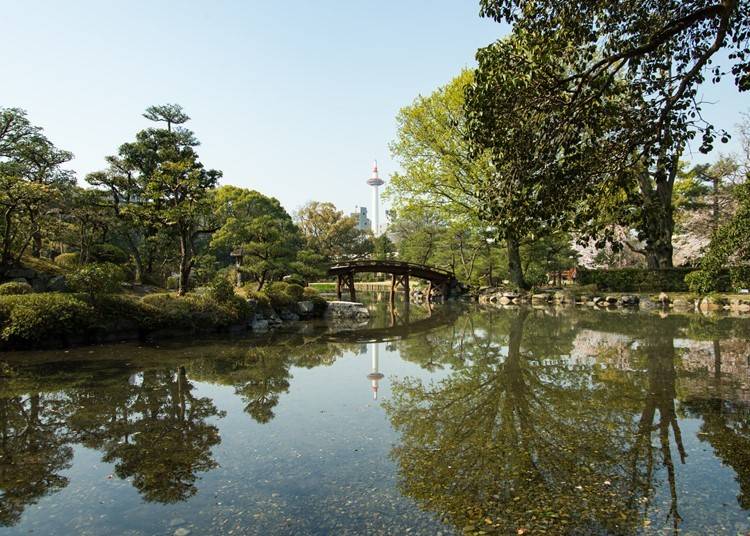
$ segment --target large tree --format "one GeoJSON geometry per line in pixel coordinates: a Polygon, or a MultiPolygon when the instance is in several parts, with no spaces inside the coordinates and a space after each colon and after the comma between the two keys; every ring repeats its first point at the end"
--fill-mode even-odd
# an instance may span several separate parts
{"type": "Polygon", "coordinates": [[[277,199],[265,196],[256,191],[225,185],[217,190],[214,201],[217,212],[215,218],[222,224],[212,238],[210,247],[241,251],[243,258],[241,272],[256,283],[258,291],[267,283],[281,278],[292,270],[302,243],[300,234],[291,217],[281,205],[277,199]]]}
{"type": "Polygon", "coordinates": [[[389,148],[404,170],[393,175],[386,193],[393,205],[394,227],[401,256],[416,262],[434,261],[435,252],[445,246],[456,254],[443,259],[453,270],[460,264],[465,277],[473,277],[476,257],[489,246],[485,238],[495,239],[495,236],[484,236],[487,226],[496,229],[505,240],[508,248],[508,261],[511,280],[519,287],[525,287],[520,255],[520,245],[525,233],[512,222],[502,223],[488,208],[486,190],[496,176],[496,170],[492,163],[489,151],[477,152],[470,142],[465,109],[465,90],[473,81],[473,72],[466,70],[450,82],[427,96],[421,96],[398,113],[398,136],[389,148]],[[441,238],[452,238],[448,242],[441,238]]]}
{"type": "Polygon", "coordinates": [[[324,257],[327,261],[332,262],[342,259],[359,259],[372,252],[372,243],[366,232],[358,228],[358,220],[353,216],[345,216],[343,212],[336,209],[334,203],[326,202],[311,201],[300,208],[294,213],[294,218],[306,242],[306,247],[312,251],[324,257]]]}
{"type": "MultiPolygon", "coordinates": [[[[562,43],[554,55],[565,63],[567,69],[538,80],[536,97],[522,106],[522,113],[533,112],[537,102],[553,103],[567,116],[569,125],[597,129],[597,120],[588,111],[602,101],[602,96],[627,78],[632,94],[626,127],[616,133],[630,156],[619,161],[619,166],[635,173],[634,193],[621,217],[635,227],[646,244],[646,255],[649,266],[656,268],[671,266],[673,221],[672,190],[685,144],[699,133],[703,136],[702,151],[711,150],[716,137],[715,126],[705,123],[700,114],[699,86],[707,77],[716,82],[724,75],[729,63],[739,90],[750,88],[750,51],[747,46],[750,35],[750,5],[747,0],[671,0],[645,3],[634,0],[626,0],[616,3],[594,0],[574,4],[563,0],[481,0],[482,15],[513,24],[513,34],[525,40],[533,62],[545,62],[550,43],[562,43]],[[717,61],[721,50],[728,51],[728,62],[717,61]]],[[[503,77],[525,79],[524,73],[507,74],[503,57],[492,58],[490,47],[479,51],[480,71],[503,82],[503,77]]],[[[491,106],[479,104],[474,108],[479,113],[494,113],[491,106]]]]}
{"type": "Polygon", "coordinates": [[[56,148],[44,135],[41,129],[31,124],[23,110],[12,108],[0,108],[0,209],[2,213],[2,257],[0,264],[6,267],[18,263],[30,245],[32,255],[41,256],[44,236],[51,228],[52,217],[60,199],[60,191],[74,183],[73,173],[62,169],[61,165],[73,158],[72,154],[56,148]]]}
{"type": "Polygon", "coordinates": [[[187,293],[191,271],[196,261],[198,240],[201,235],[209,234],[215,230],[210,193],[222,175],[220,171],[204,168],[195,149],[199,144],[192,131],[183,127],[171,129],[172,123],[183,123],[189,119],[180,109],[168,106],[166,111],[159,107],[150,107],[145,115],[148,119],[167,122],[167,128],[148,128],[137,133],[135,141],[123,144],[119,149],[118,157],[108,157],[109,169],[88,176],[89,183],[106,187],[112,195],[112,206],[116,215],[126,224],[138,224],[142,232],[125,231],[125,236],[136,265],[136,280],[143,274],[142,260],[139,246],[143,239],[153,238],[159,230],[176,240],[179,253],[179,274],[178,293],[187,293]]]}

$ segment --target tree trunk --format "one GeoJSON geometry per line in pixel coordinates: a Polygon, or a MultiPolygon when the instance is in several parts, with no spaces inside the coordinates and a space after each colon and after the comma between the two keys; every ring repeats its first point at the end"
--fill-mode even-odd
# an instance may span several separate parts
{"type": "Polygon", "coordinates": [[[508,252],[508,265],[510,281],[515,286],[520,289],[527,289],[529,288],[524,278],[520,253],[520,244],[518,238],[511,232],[506,233],[506,240],[508,252]]]}
{"type": "Polygon", "coordinates": [[[139,250],[137,245],[135,241],[130,234],[126,232],[125,234],[127,243],[134,261],[135,269],[134,279],[134,283],[139,284],[143,283],[143,261],[139,250]]]}
{"type": "Polygon", "coordinates": [[[33,232],[32,251],[32,256],[36,258],[40,258],[41,256],[42,242],[42,238],[41,231],[38,229],[33,232]]]}
{"type": "Polygon", "coordinates": [[[186,235],[186,233],[181,233],[180,240],[180,253],[179,278],[178,295],[182,296],[186,294],[189,288],[189,278],[191,271],[193,262],[192,253],[192,249],[189,238],[186,235]]]}
{"type": "Polygon", "coordinates": [[[656,183],[656,188],[641,192],[644,198],[643,217],[643,226],[641,233],[646,242],[645,253],[648,268],[653,269],[673,268],[673,253],[672,238],[674,227],[672,200],[673,180],[663,180],[656,183]]]}
{"type": "Polygon", "coordinates": [[[11,245],[12,247],[12,216],[13,208],[7,208],[4,213],[4,233],[3,240],[2,263],[3,266],[9,266],[12,262],[11,245]]]}

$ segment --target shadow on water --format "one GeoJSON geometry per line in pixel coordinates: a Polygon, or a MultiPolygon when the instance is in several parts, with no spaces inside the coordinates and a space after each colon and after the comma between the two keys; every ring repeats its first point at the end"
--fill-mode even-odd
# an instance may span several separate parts
{"type": "Polygon", "coordinates": [[[682,489],[692,483],[689,446],[683,430],[686,419],[701,422],[696,442],[710,446],[716,459],[732,470],[738,486],[737,507],[750,509],[750,407],[748,403],[748,321],[571,310],[485,310],[469,306],[419,306],[383,302],[370,304],[373,320],[361,329],[334,329],[323,324],[254,338],[165,343],[151,347],[124,345],[56,352],[8,354],[0,363],[0,524],[11,527],[21,521],[26,507],[66,487],[76,444],[98,451],[102,461],[113,464],[115,477],[127,479],[145,501],[173,505],[197,494],[200,475],[218,468],[214,449],[222,442],[219,423],[226,415],[210,397],[196,395],[196,383],[228,386],[240,401],[247,418],[262,425],[272,421],[281,398],[295,388],[291,370],[331,366],[344,355],[361,354],[363,343],[386,342],[386,348],[425,371],[425,377],[391,381],[392,395],[384,404],[388,420],[399,435],[392,451],[401,493],[457,530],[517,534],[636,534],[652,526],[677,531],[711,526],[712,501],[688,502],[682,489]]]}

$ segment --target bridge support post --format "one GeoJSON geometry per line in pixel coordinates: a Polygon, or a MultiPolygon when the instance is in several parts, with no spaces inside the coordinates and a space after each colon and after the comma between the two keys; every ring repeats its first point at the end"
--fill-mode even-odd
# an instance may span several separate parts
{"type": "Polygon", "coordinates": [[[342,284],[342,275],[338,273],[337,278],[337,283],[336,287],[337,301],[341,301],[342,296],[342,292],[341,288],[342,284]]]}
{"type": "Polygon", "coordinates": [[[431,303],[432,299],[432,293],[433,283],[430,279],[428,282],[427,292],[426,297],[427,303],[431,303]]]}
{"type": "Polygon", "coordinates": [[[355,302],[356,300],[356,292],[354,284],[354,272],[347,272],[345,282],[347,287],[349,288],[350,297],[350,301],[355,302]]]}
{"type": "Polygon", "coordinates": [[[409,275],[408,273],[403,276],[402,280],[402,284],[404,288],[405,294],[405,299],[408,304],[410,300],[410,292],[409,275]]]}

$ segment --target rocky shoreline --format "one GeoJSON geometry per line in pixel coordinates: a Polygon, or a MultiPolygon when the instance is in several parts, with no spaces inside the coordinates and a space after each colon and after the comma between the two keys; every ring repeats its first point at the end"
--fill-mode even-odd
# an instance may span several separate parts
{"type": "Polygon", "coordinates": [[[624,293],[578,293],[566,290],[537,291],[528,293],[509,291],[496,288],[483,288],[474,296],[479,303],[500,306],[526,305],[551,306],[579,306],[603,309],[614,308],[629,308],[675,310],[686,312],[714,312],[725,311],[739,313],[750,313],[750,295],[725,295],[693,296],[676,293],[670,294],[663,292],[657,295],[624,293]]]}

